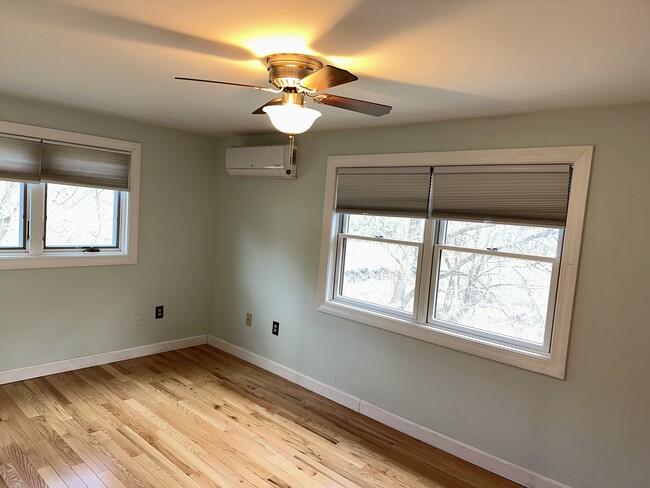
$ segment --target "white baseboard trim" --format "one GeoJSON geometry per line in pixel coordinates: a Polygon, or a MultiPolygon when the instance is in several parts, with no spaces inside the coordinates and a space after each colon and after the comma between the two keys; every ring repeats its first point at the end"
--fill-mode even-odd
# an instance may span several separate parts
{"type": "Polygon", "coordinates": [[[360,413],[390,427],[471,463],[529,488],[570,488],[568,486],[488,453],[432,430],[361,400],[359,413],[360,413]]]}
{"type": "Polygon", "coordinates": [[[301,373],[252,352],[211,335],[207,335],[207,343],[212,346],[264,369],[344,406],[417,439],[451,454],[457,457],[529,488],[571,488],[566,485],[539,474],[439,433],[385,410],[307,376],[301,373]]]}
{"type": "Polygon", "coordinates": [[[42,364],[4,371],[0,371],[0,385],[28,379],[80,369],[150,355],[199,345],[206,344],[206,334],[196,336],[114,351],[42,364]]]}

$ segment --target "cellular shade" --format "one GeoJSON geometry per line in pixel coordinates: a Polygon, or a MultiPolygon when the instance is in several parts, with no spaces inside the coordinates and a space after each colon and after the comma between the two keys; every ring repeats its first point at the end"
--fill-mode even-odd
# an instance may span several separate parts
{"type": "Polygon", "coordinates": [[[44,141],[42,145],[41,180],[46,182],[118,190],[129,190],[130,154],[128,153],[82,146],[64,145],[60,143],[44,141]]]}
{"type": "Polygon", "coordinates": [[[451,166],[434,168],[432,208],[432,216],[436,218],[467,220],[514,222],[538,225],[564,226],[566,221],[570,181],[570,164],[540,165],[451,166]]]}
{"type": "Polygon", "coordinates": [[[335,211],[339,213],[372,214],[399,216],[422,217],[426,218],[428,214],[431,190],[431,167],[385,167],[365,168],[339,168],[337,172],[335,211]]]}
{"type": "Polygon", "coordinates": [[[40,140],[0,136],[0,179],[23,182],[38,182],[40,178],[40,161],[41,155],[40,140]]]}

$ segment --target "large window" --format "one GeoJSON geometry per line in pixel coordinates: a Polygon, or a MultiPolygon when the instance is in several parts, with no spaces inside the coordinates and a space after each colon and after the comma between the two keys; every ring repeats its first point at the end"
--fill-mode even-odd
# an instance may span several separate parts
{"type": "Polygon", "coordinates": [[[319,300],[322,311],[431,342],[563,378],[577,261],[592,148],[554,148],[537,150],[486,151],[407,155],[332,157],[329,162],[319,300]]]}
{"type": "Polygon", "coordinates": [[[15,268],[102,265],[135,263],[137,258],[137,234],[139,167],[139,144],[4,122],[0,122],[0,269],[15,268]]]}

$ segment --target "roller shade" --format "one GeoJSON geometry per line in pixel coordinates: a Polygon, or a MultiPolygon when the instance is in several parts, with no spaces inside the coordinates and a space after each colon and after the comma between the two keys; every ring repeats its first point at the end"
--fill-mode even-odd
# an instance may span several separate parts
{"type": "Polygon", "coordinates": [[[0,179],[23,182],[38,182],[40,178],[40,161],[41,155],[40,140],[14,137],[0,136],[0,179]]]}
{"type": "Polygon", "coordinates": [[[566,164],[540,165],[507,165],[434,167],[432,213],[432,217],[448,219],[515,222],[541,225],[564,226],[566,221],[570,181],[570,165],[566,164]]]}
{"type": "Polygon", "coordinates": [[[339,168],[337,172],[335,211],[339,213],[346,213],[363,214],[367,213],[396,216],[427,217],[429,212],[431,189],[431,167],[393,167],[365,168],[339,168]]]}
{"type": "Polygon", "coordinates": [[[56,183],[127,191],[129,187],[130,159],[130,153],[80,146],[65,145],[58,143],[43,141],[42,146],[41,171],[41,181],[56,183]]]}

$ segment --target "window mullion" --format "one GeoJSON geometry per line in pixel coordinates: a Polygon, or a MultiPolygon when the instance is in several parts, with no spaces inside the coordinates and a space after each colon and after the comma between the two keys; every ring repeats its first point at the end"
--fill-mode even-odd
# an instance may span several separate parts
{"type": "Polygon", "coordinates": [[[437,236],[439,227],[436,220],[429,218],[425,225],[425,233],[423,245],[421,249],[422,254],[421,259],[421,266],[419,272],[419,286],[417,292],[417,300],[416,321],[422,324],[426,324],[429,305],[429,301],[431,282],[431,278],[433,271],[433,251],[437,236]]]}
{"type": "Polygon", "coordinates": [[[43,241],[44,237],[45,218],[44,213],[44,184],[28,184],[28,201],[30,229],[30,236],[28,244],[29,253],[33,255],[38,255],[42,254],[44,245],[43,241]]]}
{"type": "Polygon", "coordinates": [[[334,299],[338,298],[340,295],[342,275],[343,264],[344,258],[344,247],[345,239],[341,237],[343,234],[338,234],[336,238],[336,254],[335,275],[330,296],[334,299]]]}

